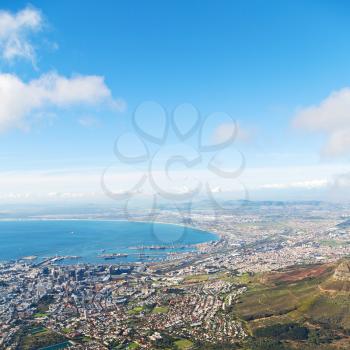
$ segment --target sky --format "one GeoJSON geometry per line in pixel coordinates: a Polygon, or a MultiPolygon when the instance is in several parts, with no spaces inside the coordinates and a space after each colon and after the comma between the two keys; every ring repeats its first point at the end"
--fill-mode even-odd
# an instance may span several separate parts
{"type": "Polygon", "coordinates": [[[3,203],[11,202],[80,201],[123,200],[130,195],[149,196],[157,195],[165,199],[182,200],[199,194],[202,199],[208,194],[231,199],[298,199],[347,200],[350,189],[350,40],[350,3],[341,0],[315,1],[151,1],[31,1],[2,0],[0,8],[0,198],[3,203]]]}

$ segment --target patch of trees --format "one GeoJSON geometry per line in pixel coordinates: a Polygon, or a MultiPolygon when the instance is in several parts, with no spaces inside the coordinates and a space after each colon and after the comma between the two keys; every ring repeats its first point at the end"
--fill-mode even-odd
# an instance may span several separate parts
{"type": "Polygon", "coordinates": [[[254,335],[257,338],[273,338],[277,340],[304,340],[308,339],[309,330],[305,327],[299,325],[295,323],[289,323],[285,324],[277,324],[269,326],[255,330],[254,335]]]}
{"type": "Polygon", "coordinates": [[[229,343],[216,344],[204,343],[200,342],[196,344],[193,349],[196,350],[231,350],[240,349],[242,348],[238,346],[240,345],[237,345],[229,343]]]}
{"type": "Polygon", "coordinates": [[[335,330],[334,330],[327,328],[319,328],[321,329],[314,330],[310,330],[308,339],[309,343],[318,345],[319,344],[331,343],[333,341],[341,339],[343,336],[342,334],[346,335],[350,335],[345,332],[340,333],[335,330]]]}
{"type": "Polygon", "coordinates": [[[162,337],[161,338],[156,340],[154,344],[157,348],[158,349],[173,349],[175,350],[176,348],[174,345],[174,341],[176,340],[172,337],[166,334],[161,334],[162,337]]]}
{"type": "Polygon", "coordinates": [[[62,343],[66,341],[65,337],[59,334],[47,330],[44,334],[40,332],[35,333],[35,328],[29,327],[25,327],[17,333],[18,344],[17,349],[25,350],[29,350],[38,349],[56,344],[62,343]]]}
{"type": "Polygon", "coordinates": [[[248,342],[249,349],[252,350],[288,350],[289,348],[279,341],[279,340],[267,338],[262,338],[258,339],[253,339],[248,342]]]}
{"type": "Polygon", "coordinates": [[[30,305],[38,310],[36,311],[44,313],[49,309],[49,306],[52,302],[53,304],[54,299],[53,295],[50,295],[48,294],[44,296],[35,304],[30,305]]]}

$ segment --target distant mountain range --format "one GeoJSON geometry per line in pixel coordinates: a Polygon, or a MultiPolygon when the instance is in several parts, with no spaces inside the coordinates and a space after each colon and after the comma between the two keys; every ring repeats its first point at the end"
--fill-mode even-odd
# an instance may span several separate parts
{"type": "Polygon", "coordinates": [[[344,221],[343,222],[338,224],[337,227],[343,229],[345,229],[350,228],[350,219],[348,219],[344,221]]]}

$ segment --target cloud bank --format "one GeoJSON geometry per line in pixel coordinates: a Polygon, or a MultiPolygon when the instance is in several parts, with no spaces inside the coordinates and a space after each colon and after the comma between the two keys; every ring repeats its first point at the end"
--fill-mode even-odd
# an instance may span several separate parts
{"type": "Polygon", "coordinates": [[[327,157],[334,157],[346,155],[350,153],[350,88],[347,87],[332,93],[317,105],[307,107],[302,109],[296,114],[293,122],[294,126],[313,132],[319,132],[327,135],[327,140],[322,152],[323,155],[327,157]]]}

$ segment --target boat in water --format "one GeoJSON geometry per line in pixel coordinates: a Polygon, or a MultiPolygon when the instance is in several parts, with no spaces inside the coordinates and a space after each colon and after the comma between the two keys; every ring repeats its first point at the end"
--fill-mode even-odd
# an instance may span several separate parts
{"type": "Polygon", "coordinates": [[[112,260],[112,259],[128,257],[128,254],[122,253],[112,253],[110,254],[102,254],[98,256],[98,257],[102,258],[106,260],[112,260]]]}

